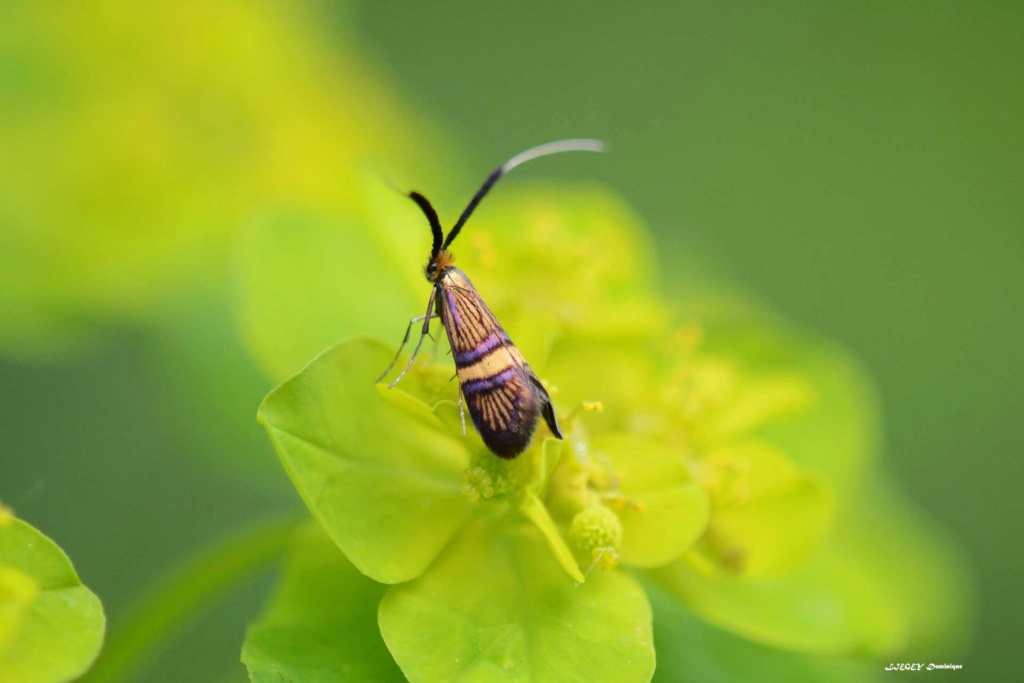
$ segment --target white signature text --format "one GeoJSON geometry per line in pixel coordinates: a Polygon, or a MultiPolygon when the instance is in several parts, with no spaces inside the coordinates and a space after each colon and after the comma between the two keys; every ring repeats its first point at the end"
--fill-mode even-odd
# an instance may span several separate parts
{"type": "Polygon", "coordinates": [[[898,671],[939,670],[960,670],[963,668],[961,664],[939,663],[905,663],[891,663],[885,667],[885,671],[898,671]]]}

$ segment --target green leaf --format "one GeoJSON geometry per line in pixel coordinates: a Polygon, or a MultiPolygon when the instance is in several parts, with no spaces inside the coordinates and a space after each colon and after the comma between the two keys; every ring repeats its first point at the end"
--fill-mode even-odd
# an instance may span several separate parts
{"type": "Polygon", "coordinates": [[[99,599],[82,584],[67,557],[56,544],[22,520],[11,520],[0,527],[0,680],[21,683],[46,683],[72,680],[86,671],[97,656],[104,637],[105,619],[99,599]]]}
{"type": "Polygon", "coordinates": [[[829,545],[797,570],[783,577],[763,580],[739,578],[720,573],[710,573],[684,559],[658,569],[649,570],[649,575],[696,614],[716,625],[752,640],[782,648],[824,654],[882,657],[897,652],[906,640],[906,620],[896,611],[855,557],[843,553],[829,545]]]}
{"type": "Polygon", "coordinates": [[[376,622],[378,605],[386,589],[383,585],[371,581],[358,572],[320,528],[310,526],[296,533],[283,574],[273,597],[259,618],[249,627],[242,651],[242,659],[253,683],[278,683],[283,680],[307,683],[343,681],[405,681],[380,636],[376,622]]]}
{"type": "Polygon", "coordinates": [[[637,437],[621,435],[596,439],[593,449],[597,458],[607,457],[619,482],[620,505],[613,505],[623,525],[623,543],[620,553],[624,563],[641,567],[651,567],[665,564],[679,557],[692,546],[706,528],[709,515],[708,499],[703,489],[693,482],[682,454],[662,443],[637,437]]]}
{"type": "Polygon", "coordinates": [[[318,356],[303,371],[270,393],[259,410],[259,420],[265,425],[291,479],[314,516],[357,568],[371,578],[386,583],[407,581],[421,574],[465,522],[473,507],[460,490],[468,458],[464,445],[449,433],[426,405],[400,391],[374,385],[374,380],[394,354],[379,342],[357,339],[341,343],[318,356]]]}
{"type": "Polygon", "coordinates": [[[789,683],[860,683],[892,681],[891,672],[885,672],[879,664],[781,650],[756,643],[715,627],[693,616],[655,586],[647,586],[653,609],[655,625],[654,638],[658,656],[658,664],[654,679],[655,683],[692,680],[704,683],[746,683],[750,681],[785,681],[789,683]]]}
{"type": "Polygon", "coordinates": [[[697,550],[714,563],[748,578],[762,578],[784,574],[807,559],[821,544],[832,527],[834,516],[834,498],[827,481],[799,470],[772,447],[758,441],[749,440],[715,450],[699,461],[697,466],[702,479],[711,492],[711,523],[697,550]]]}
{"type": "MultiPolygon", "coordinates": [[[[350,335],[372,335],[399,343],[411,317],[424,314],[431,287],[424,280],[418,291],[409,283],[409,273],[396,267],[388,252],[380,247],[373,232],[360,222],[299,213],[267,216],[250,227],[239,240],[239,320],[245,343],[261,368],[273,379],[282,380],[298,370],[324,348],[350,335]]],[[[414,342],[419,328],[412,332],[414,342]]]]}
{"type": "Polygon", "coordinates": [[[4,652],[27,614],[39,592],[39,585],[30,577],[12,568],[0,565],[0,652],[4,652]]]}
{"type": "Polygon", "coordinates": [[[431,569],[414,582],[390,588],[380,606],[379,619],[383,638],[406,676],[413,682],[438,680],[559,682],[569,680],[630,682],[650,680],[654,667],[650,609],[641,587],[623,571],[593,573],[584,584],[576,584],[567,577],[536,528],[528,524],[482,520],[469,525],[431,569]]]}

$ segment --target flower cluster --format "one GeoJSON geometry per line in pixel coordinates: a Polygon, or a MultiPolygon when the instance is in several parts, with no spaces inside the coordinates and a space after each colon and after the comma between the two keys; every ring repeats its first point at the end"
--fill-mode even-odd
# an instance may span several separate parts
{"type": "MultiPolygon", "coordinates": [[[[333,346],[270,394],[259,412],[290,476],[322,528],[360,573],[388,587],[379,606],[379,626],[390,655],[410,681],[485,675],[513,679],[526,670],[541,680],[649,680],[655,664],[648,585],[708,621],[749,639],[797,651],[880,656],[943,638],[950,627],[949,614],[921,616],[892,595],[921,576],[895,575],[864,541],[890,542],[886,525],[857,507],[880,488],[874,466],[874,405],[869,389],[847,355],[825,343],[808,341],[755,313],[705,311],[701,319],[678,319],[657,288],[654,261],[642,227],[621,202],[602,191],[564,187],[506,191],[466,234],[459,261],[550,391],[565,433],[563,441],[539,431],[532,446],[513,462],[495,458],[472,430],[463,437],[451,367],[443,344],[427,351],[395,389],[373,384],[394,348],[370,338],[352,338],[333,346]]],[[[941,566],[921,570],[934,584],[953,592],[951,571],[941,566]]],[[[275,657],[272,646],[251,646],[246,661],[275,657]]],[[[377,258],[380,263],[405,263],[412,254],[377,258]]]]}

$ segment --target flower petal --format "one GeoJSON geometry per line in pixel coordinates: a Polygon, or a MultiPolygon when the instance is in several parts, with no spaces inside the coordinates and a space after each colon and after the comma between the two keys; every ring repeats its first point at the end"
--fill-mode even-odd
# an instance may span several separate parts
{"type": "Polygon", "coordinates": [[[804,561],[822,544],[833,525],[835,502],[829,483],[822,478],[798,469],[771,446],[753,439],[718,449],[699,461],[698,472],[711,493],[711,524],[696,551],[718,566],[750,578],[763,578],[784,574],[804,561]]]}
{"type": "Polygon", "coordinates": [[[639,437],[619,435],[596,439],[593,450],[596,458],[607,457],[614,469],[622,498],[611,501],[623,524],[623,543],[620,553],[625,564],[643,567],[660,566],[678,558],[692,546],[706,529],[709,516],[708,498],[704,490],[692,480],[683,456],[666,444],[639,437]]]}
{"type": "Polygon", "coordinates": [[[905,615],[895,611],[862,566],[830,546],[794,572],[780,578],[764,580],[736,578],[722,573],[708,574],[696,568],[686,559],[650,571],[651,576],[698,615],[716,625],[753,640],[778,647],[808,652],[879,657],[896,653],[906,640],[907,626],[905,615]]]}

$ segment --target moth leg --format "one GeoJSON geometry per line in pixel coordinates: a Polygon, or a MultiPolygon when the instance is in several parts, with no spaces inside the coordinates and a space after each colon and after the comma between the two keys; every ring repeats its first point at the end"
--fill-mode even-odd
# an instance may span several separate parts
{"type": "Polygon", "coordinates": [[[464,437],[467,435],[466,428],[465,416],[463,399],[463,395],[460,384],[459,393],[458,404],[462,429],[462,434],[464,437]]]}
{"type": "MultiPolygon", "coordinates": [[[[435,360],[438,356],[438,351],[439,343],[441,335],[439,334],[436,336],[428,333],[433,342],[432,355],[435,360]]],[[[431,316],[431,319],[440,317],[439,315],[435,314],[431,316]]]]}
{"type": "Polygon", "coordinates": [[[422,345],[424,339],[429,333],[429,327],[431,320],[438,315],[432,312],[434,305],[436,290],[432,290],[427,309],[427,313],[411,320],[407,329],[405,337],[399,351],[378,382],[391,370],[398,358],[408,339],[409,334],[414,323],[423,320],[423,325],[420,336],[412,355],[406,365],[396,379],[387,386],[392,389],[404,376],[412,365],[416,358],[422,345]]]}
{"type": "MultiPolygon", "coordinates": [[[[422,315],[410,319],[405,335],[396,354],[386,369],[374,382],[377,383],[384,379],[394,366],[408,341],[412,327],[415,323],[423,321],[428,316],[422,315]]],[[[436,315],[432,315],[431,318],[436,317],[436,315]]]]}

